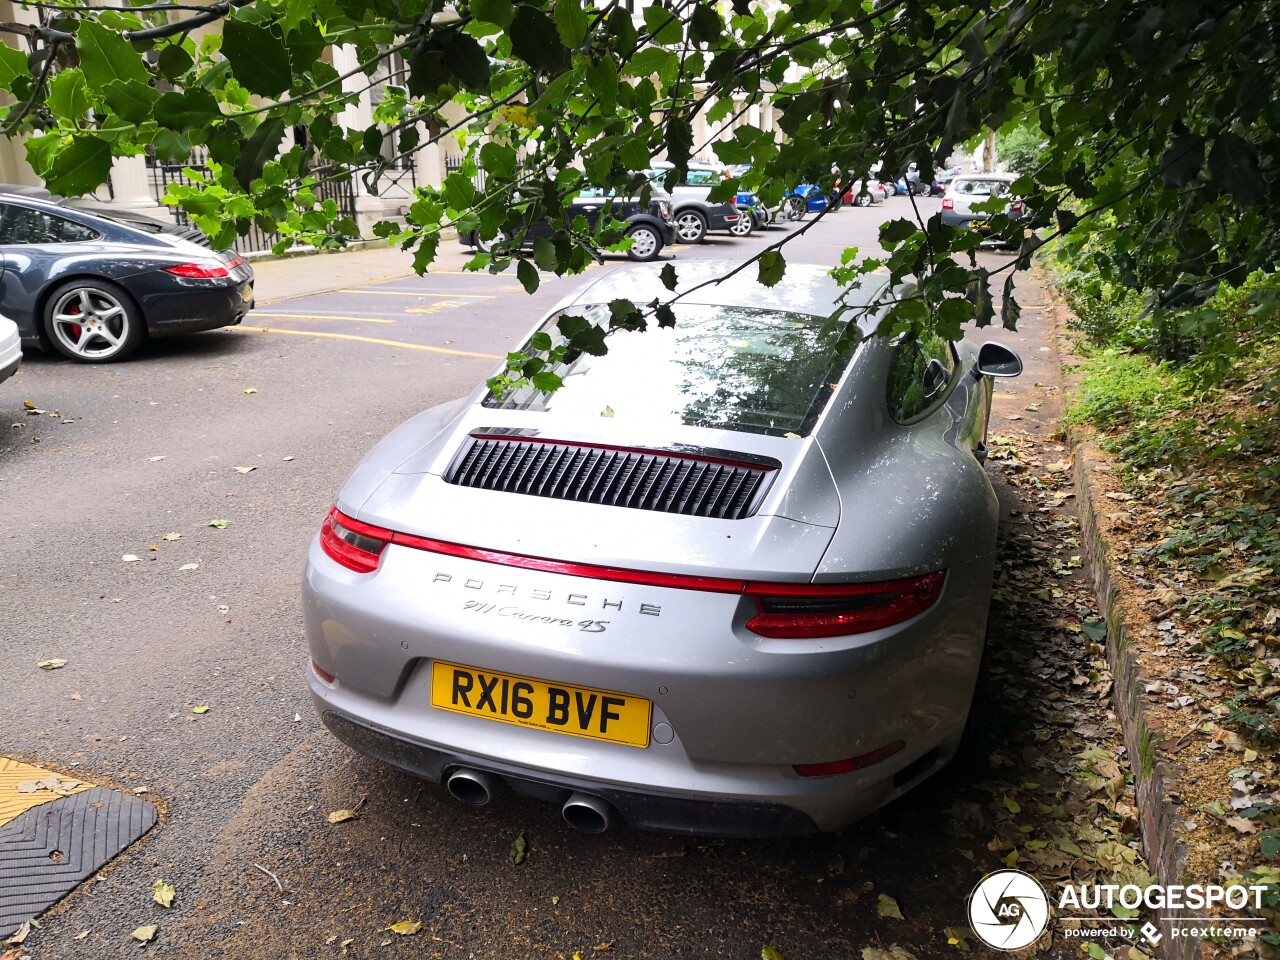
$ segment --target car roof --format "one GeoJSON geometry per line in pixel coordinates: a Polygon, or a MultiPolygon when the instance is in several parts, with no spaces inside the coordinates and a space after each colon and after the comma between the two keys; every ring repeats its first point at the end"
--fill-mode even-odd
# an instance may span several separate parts
{"type": "MultiPolygon", "coordinates": [[[[684,293],[679,302],[752,308],[827,317],[837,308],[842,286],[829,275],[830,267],[807,264],[788,264],[783,279],[771,287],[758,283],[754,264],[726,279],[734,264],[707,260],[683,260],[672,264],[679,278],[674,294],[684,293]]],[[[661,274],[668,264],[657,263],[619,267],[607,273],[562,303],[560,309],[575,305],[606,303],[614,299],[629,299],[638,304],[669,300],[673,293],[662,283],[661,274]]],[[[887,275],[876,274],[866,278],[848,295],[846,302],[855,308],[869,306],[880,297],[888,282],[887,275]]],[[[873,323],[870,317],[859,322],[865,326],[873,323]]]]}

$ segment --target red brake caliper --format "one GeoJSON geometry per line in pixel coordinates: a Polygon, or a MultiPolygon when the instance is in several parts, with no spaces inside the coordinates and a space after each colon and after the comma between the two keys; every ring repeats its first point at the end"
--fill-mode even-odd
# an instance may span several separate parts
{"type": "MultiPolygon", "coordinates": [[[[74,338],[79,339],[81,335],[81,325],[74,323],[71,326],[72,334],[74,338]]],[[[73,315],[77,315],[81,312],[79,305],[75,305],[70,312],[73,315]]]]}

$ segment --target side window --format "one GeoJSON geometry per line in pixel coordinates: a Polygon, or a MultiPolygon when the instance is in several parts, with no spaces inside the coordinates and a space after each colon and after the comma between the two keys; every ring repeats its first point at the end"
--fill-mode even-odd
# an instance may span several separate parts
{"type": "Polygon", "coordinates": [[[93,240],[98,236],[95,231],[71,221],[22,206],[7,204],[3,206],[3,217],[0,221],[0,244],[42,244],[93,240]]]}
{"type": "Polygon", "coordinates": [[[895,345],[890,363],[888,394],[888,404],[892,416],[899,422],[909,421],[923,413],[943,394],[955,368],[955,356],[950,342],[934,333],[924,337],[910,337],[901,340],[895,345]]]}

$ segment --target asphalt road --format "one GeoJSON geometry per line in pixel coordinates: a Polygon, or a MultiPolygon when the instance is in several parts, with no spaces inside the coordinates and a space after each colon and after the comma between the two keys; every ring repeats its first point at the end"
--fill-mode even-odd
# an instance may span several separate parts
{"type": "MultiPolygon", "coordinates": [[[[580,281],[549,278],[531,299],[510,276],[463,275],[452,251],[439,274],[355,286],[262,307],[241,328],[150,344],[130,363],[94,368],[34,355],[0,393],[0,584],[5,640],[0,646],[0,752],[126,789],[145,787],[164,813],[160,827],[51,913],[27,942],[35,959],[138,956],[281,958],[350,956],[756,958],[765,943],[781,946],[789,959],[858,957],[863,946],[903,942],[920,957],[948,954],[940,929],[963,921],[964,897],[985,870],[982,841],[958,842],[941,811],[973,791],[982,771],[963,761],[916,794],[838,836],[783,843],[702,841],[623,831],[597,837],[572,833],[551,806],[509,797],[478,811],[457,805],[439,789],[355,756],[324,732],[306,698],[298,589],[304,551],[345,475],[377,439],[413,413],[471,390],[553,302],[580,281]],[[160,877],[179,891],[172,911],[155,906],[149,888],[160,877]],[[896,896],[907,920],[885,919],[875,905],[880,892],[896,896]],[[156,942],[138,949],[128,933],[148,922],[161,925],[156,942]],[[385,929],[402,919],[425,922],[418,935],[403,938],[385,929]],[[514,867],[507,852],[520,833],[529,843],[529,859],[514,867]],[[332,826],[325,814],[360,804],[360,819],[332,826]],[[69,662],[54,673],[33,666],[53,656],[69,662]],[[29,416],[23,400],[47,412],[29,416]]],[[[873,254],[878,223],[910,212],[909,200],[895,197],[880,207],[840,210],[786,248],[789,260],[833,264],[849,244],[873,254]]],[[[1031,363],[1027,381],[1052,382],[1050,355],[1032,308],[1012,341],[1031,363]]],[[[731,261],[784,234],[776,230],[740,242],[718,239],[675,255],[731,261]]],[[[1021,408],[1024,385],[1003,388],[996,412],[1021,408]]]]}

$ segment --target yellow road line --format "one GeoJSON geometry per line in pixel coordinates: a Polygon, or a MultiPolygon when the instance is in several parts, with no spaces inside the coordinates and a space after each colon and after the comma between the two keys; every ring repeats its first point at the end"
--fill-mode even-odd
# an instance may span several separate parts
{"type": "Polygon", "coordinates": [[[460,350],[403,342],[337,333],[274,328],[253,326],[244,326],[242,329],[264,332],[338,339],[423,351],[487,359],[503,359],[500,355],[460,350]]]}
{"type": "Polygon", "coordinates": [[[335,292],[350,294],[366,294],[418,297],[442,297],[466,299],[494,299],[493,295],[472,295],[452,293],[423,292],[394,291],[365,288],[355,288],[353,289],[341,289],[335,292]]]}
{"type": "MultiPolygon", "coordinates": [[[[33,807],[93,788],[94,784],[81,782],[63,791],[53,791],[42,789],[24,793],[18,789],[20,784],[32,781],[39,782],[55,776],[52,772],[0,756],[0,827],[33,807]]],[[[59,777],[63,783],[72,782],[70,777],[59,777]]]]}
{"type": "Polygon", "coordinates": [[[254,310],[249,317],[269,317],[275,319],[297,319],[329,321],[334,320],[365,323],[371,323],[394,324],[396,321],[389,319],[336,315],[320,315],[298,314],[276,313],[254,310]]]}

